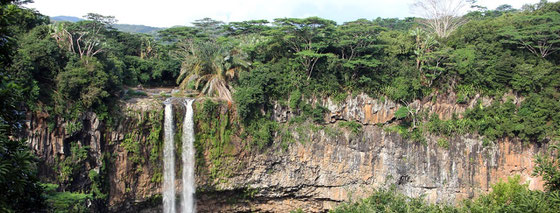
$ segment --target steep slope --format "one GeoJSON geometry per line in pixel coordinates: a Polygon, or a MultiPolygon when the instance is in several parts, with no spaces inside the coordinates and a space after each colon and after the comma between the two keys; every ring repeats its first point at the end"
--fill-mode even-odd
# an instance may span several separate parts
{"type": "MultiPolygon", "coordinates": [[[[438,146],[436,136],[428,136],[426,144],[411,142],[394,133],[386,131],[380,124],[392,122],[397,104],[370,98],[365,95],[358,95],[336,105],[328,99],[310,101],[321,102],[331,110],[324,125],[305,123],[284,126],[284,131],[292,135],[294,141],[283,143],[278,136],[273,145],[260,151],[246,148],[242,139],[233,134],[225,146],[197,139],[197,165],[196,171],[197,193],[197,208],[199,212],[285,212],[300,208],[307,212],[320,212],[331,209],[339,203],[365,197],[376,188],[396,185],[398,190],[409,196],[425,195],[429,201],[436,202],[454,203],[487,191],[490,184],[514,174],[520,174],[524,181],[529,181],[531,189],[543,189],[542,180],[531,176],[533,165],[533,155],[544,150],[547,145],[524,144],[514,140],[498,141],[496,145],[484,146],[482,141],[475,135],[458,136],[451,139],[447,147],[438,146]],[[342,127],[337,123],[345,120],[359,122],[362,126],[358,132],[342,127]],[[215,156],[219,146],[222,154],[215,156]]],[[[50,131],[43,116],[33,116],[29,125],[29,136],[31,146],[42,160],[42,174],[45,179],[56,180],[53,169],[62,159],[72,156],[70,145],[76,143],[81,147],[87,147],[87,157],[71,175],[71,181],[65,181],[66,188],[75,191],[89,189],[93,183],[87,178],[88,170],[102,171],[103,164],[107,169],[104,173],[108,197],[97,208],[115,212],[158,211],[161,207],[161,143],[162,107],[161,100],[145,98],[131,100],[123,104],[123,114],[111,128],[101,122],[93,112],[83,116],[84,131],[70,135],[65,134],[64,124],[50,131]]],[[[426,108],[444,118],[468,108],[468,104],[459,105],[450,100],[442,99],[438,102],[416,102],[416,106],[426,108]]],[[[228,121],[234,110],[224,103],[216,105],[211,117],[228,121]]],[[[285,124],[292,115],[286,107],[277,106],[274,115],[275,120],[285,124]]],[[[177,129],[181,126],[184,110],[183,105],[178,103],[174,105],[177,129]]],[[[204,107],[203,100],[198,100],[194,110],[195,114],[208,112],[204,107]]],[[[204,131],[204,119],[196,119],[198,139],[204,131]]],[[[179,135],[175,146],[180,147],[179,135]]],[[[182,164],[177,160],[177,169],[182,164]]],[[[214,139],[222,136],[210,135],[214,139]]],[[[176,189],[182,188],[179,182],[176,189]]]]}

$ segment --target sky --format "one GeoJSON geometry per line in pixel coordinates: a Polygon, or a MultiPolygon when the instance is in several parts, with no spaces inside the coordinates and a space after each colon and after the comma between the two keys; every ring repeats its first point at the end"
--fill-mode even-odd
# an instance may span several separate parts
{"type": "MultiPolygon", "coordinates": [[[[341,24],[348,21],[352,21],[360,18],[373,19],[378,17],[387,18],[401,18],[414,16],[411,12],[410,6],[414,0],[154,0],[34,0],[34,3],[24,5],[29,8],[36,8],[40,13],[50,16],[70,16],[81,17],[90,12],[106,15],[115,16],[119,24],[139,24],[157,27],[170,27],[180,25],[189,25],[195,20],[207,17],[226,22],[265,19],[271,21],[275,18],[301,18],[315,16],[336,21],[341,24]]],[[[478,0],[478,4],[485,6],[489,9],[493,9],[502,4],[509,4],[516,8],[528,3],[536,3],[540,0],[478,0]]]]}

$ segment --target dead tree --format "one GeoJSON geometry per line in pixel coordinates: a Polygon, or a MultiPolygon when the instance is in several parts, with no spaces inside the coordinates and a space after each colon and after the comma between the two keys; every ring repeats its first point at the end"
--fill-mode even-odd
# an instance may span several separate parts
{"type": "Polygon", "coordinates": [[[423,18],[419,21],[424,25],[431,31],[441,38],[446,38],[455,30],[460,26],[464,24],[467,20],[460,15],[465,11],[467,4],[464,0],[416,0],[412,7],[413,13],[417,14],[423,18]]]}

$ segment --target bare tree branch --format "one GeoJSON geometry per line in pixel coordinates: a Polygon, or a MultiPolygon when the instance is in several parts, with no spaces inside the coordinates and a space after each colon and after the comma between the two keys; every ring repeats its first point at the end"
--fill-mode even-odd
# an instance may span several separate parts
{"type": "Polygon", "coordinates": [[[439,37],[444,38],[448,37],[451,33],[459,27],[467,22],[467,20],[461,16],[465,9],[467,5],[464,0],[416,0],[412,7],[413,13],[417,14],[423,18],[420,22],[424,25],[439,37]]]}

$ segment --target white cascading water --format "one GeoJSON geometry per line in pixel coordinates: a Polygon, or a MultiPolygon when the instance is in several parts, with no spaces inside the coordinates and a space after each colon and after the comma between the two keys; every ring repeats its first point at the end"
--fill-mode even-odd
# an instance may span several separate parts
{"type": "Polygon", "coordinates": [[[194,201],[195,185],[194,175],[195,159],[194,140],[195,142],[194,127],[192,102],[193,104],[194,99],[187,99],[185,105],[186,109],[186,113],[184,119],[183,125],[182,140],[182,161],[183,165],[182,174],[182,183],[183,187],[182,194],[182,204],[181,202],[182,213],[194,213],[195,211],[194,201]]]}
{"type": "Polygon", "coordinates": [[[165,104],[164,127],[164,148],[163,153],[164,157],[163,186],[163,213],[176,213],[175,198],[175,170],[174,137],[174,133],[173,112],[172,105],[168,99],[163,103],[165,104]]]}

